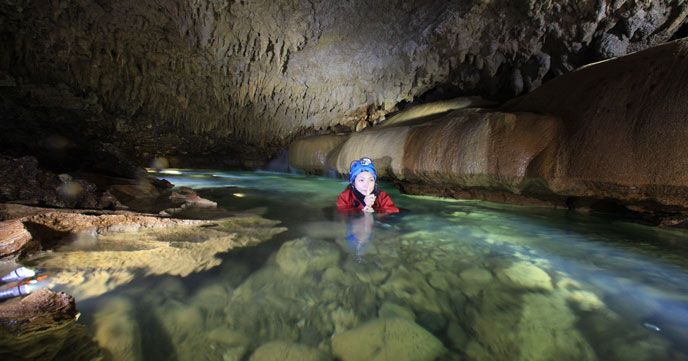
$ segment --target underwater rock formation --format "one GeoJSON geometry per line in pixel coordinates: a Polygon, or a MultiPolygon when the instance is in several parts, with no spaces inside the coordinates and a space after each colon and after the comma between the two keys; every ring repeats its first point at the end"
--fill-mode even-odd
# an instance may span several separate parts
{"type": "MultiPolygon", "coordinates": [[[[59,287],[81,300],[97,296],[133,280],[136,275],[173,275],[185,277],[192,273],[210,269],[222,263],[216,255],[234,248],[258,244],[285,230],[275,226],[277,222],[264,219],[257,216],[244,216],[212,221],[175,220],[141,216],[134,216],[139,220],[130,224],[103,225],[100,218],[107,224],[107,219],[123,215],[105,215],[88,220],[89,225],[77,225],[64,235],[70,237],[71,242],[48,253],[39,253],[27,260],[50,272],[51,287],[59,287]]],[[[59,217],[90,217],[65,213],[58,213],[59,217]]]]}
{"type": "MultiPolygon", "coordinates": [[[[650,223],[680,224],[688,213],[688,149],[685,116],[688,112],[688,93],[684,85],[688,82],[688,40],[679,40],[627,56],[588,66],[554,80],[530,94],[514,100],[497,110],[481,109],[460,109],[419,121],[408,120],[387,128],[368,130],[350,135],[340,146],[331,148],[326,162],[308,161],[309,154],[290,154],[290,159],[299,159],[298,164],[319,164],[321,173],[333,169],[344,175],[351,161],[362,156],[372,157],[382,175],[395,180],[408,192],[525,203],[534,202],[571,207],[597,207],[606,202],[616,202],[624,212],[639,212],[650,223]]],[[[298,141],[317,141],[316,137],[298,141]]]]}
{"type": "Polygon", "coordinates": [[[0,309],[0,321],[3,331],[10,331],[15,333],[36,330],[46,326],[46,321],[53,322],[58,322],[68,320],[74,320],[77,314],[74,298],[68,294],[62,293],[55,293],[45,289],[41,289],[18,302],[10,303],[2,303],[0,309]]]}
{"type": "Polygon", "coordinates": [[[0,303],[0,357],[4,360],[35,360],[39,361],[60,360],[84,360],[103,359],[103,354],[100,348],[92,339],[85,326],[75,322],[78,316],[73,297],[63,293],[55,293],[44,289],[36,292],[17,302],[10,302],[0,303]]]}
{"type": "Polygon", "coordinates": [[[435,360],[445,352],[441,342],[426,330],[411,321],[401,318],[392,318],[371,321],[354,329],[335,335],[332,340],[334,354],[343,361],[366,360],[382,361],[387,360],[407,360],[428,361],[435,360]]]}
{"type": "Polygon", "coordinates": [[[403,2],[362,0],[342,3],[325,1],[225,2],[204,1],[160,2],[86,0],[82,1],[25,2],[11,1],[0,4],[0,88],[3,122],[20,125],[19,119],[35,122],[71,139],[71,132],[113,141],[131,156],[149,161],[156,153],[197,160],[214,158],[218,164],[238,164],[237,159],[263,159],[301,129],[324,129],[341,125],[351,129],[362,122],[375,123],[402,103],[419,98],[434,99],[462,95],[479,95],[503,99],[535,89],[544,81],[594,61],[639,50],[669,40],[686,20],[688,9],[684,3],[666,0],[644,2],[623,0],[617,1],[425,1],[403,2]]]}
{"type": "Polygon", "coordinates": [[[260,346],[254,353],[248,361],[327,361],[332,359],[316,349],[312,349],[303,345],[289,343],[282,341],[272,341],[260,346]]]}

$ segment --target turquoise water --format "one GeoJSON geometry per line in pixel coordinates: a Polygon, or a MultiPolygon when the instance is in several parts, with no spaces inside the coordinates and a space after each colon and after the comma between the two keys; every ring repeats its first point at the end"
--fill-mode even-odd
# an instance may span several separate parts
{"type": "Polygon", "coordinates": [[[177,185],[195,188],[201,196],[216,201],[224,211],[189,211],[184,216],[211,219],[238,213],[252,213],[278,222],[288,229],[260,245],[223,253],[219,266],[183,277],[166,275],[138,276],[102,294],[76,301],[82,316],[79,322],[106,348],[108,357],[153,360],[369,359],[384,360],[688,360],[688,234],[560,210],[402,195],[389,184],[381,184],[403,213],[369,219],[341,216],[333,209],[336,196],[347,185],[341,179],[262,172],[227,172],[179,170],[178,174],[153,174],[177,185]]]}

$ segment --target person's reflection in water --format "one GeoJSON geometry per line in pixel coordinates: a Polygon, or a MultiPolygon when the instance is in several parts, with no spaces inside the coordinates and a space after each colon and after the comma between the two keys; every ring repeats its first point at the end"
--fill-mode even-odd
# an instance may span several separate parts
{"type": "Polygon", "coordinates": [[[372,240],[372,232],[374,221],[374,217],[372,213],[367,212],[363,212],[359,214],[350,214],[347,218],[347,233],[346,237],[347,243],[354,256],[354,260],[358,263],[363,263],[363,255],[371,244],[372,240]]]}

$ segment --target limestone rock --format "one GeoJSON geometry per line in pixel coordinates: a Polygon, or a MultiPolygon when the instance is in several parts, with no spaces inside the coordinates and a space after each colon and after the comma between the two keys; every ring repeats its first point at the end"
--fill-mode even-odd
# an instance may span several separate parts
{"type": "MultiPolygon", "coordinates": [[[[368,130],[351,135],[340,147],[331,149],[327,157],[334,160],[338,173],[347,173],[350,161],[365,154],[372,157],[381,175],[395,179],[404,192],[468,198],[480,198],[494,201],[604,210],[615,206],[650,224],[684,225],[688,209],[688,146],[683,133],[688,93],[684,87],[688,52],[688,40],[683,39],[608,61],[590,65],[556,79],[531,93],[510,102],[497,110],[461,109],[443,113],[419,124],[409,123],[396,127],[368,130]]],[[[548,62],[543,54],[531,64],[538,70],[548,62]]]]}
{"type": "Polygon", "coordinates": [[[295,276],[301,276],[308,272],[322,271],[331,266],[336,265],[340,257],[340,252],[333,244],[311,239],[300,239],[284,243],[281,247],[276,256],[276,261],[280,268],[288,274],[295,276]]]}
{"type": "Polygon", "coordinates": [[[352,330],[336,335],[332,338],[332,345],[335,356],[344,361],[367,360],[375,361],[392,360],[402,361],[407,360],[412,361],[434,360],[446,351],[442,343],[431,334],[413,322],[402,318],[391,318],[371,321],[352,330]]]}
{"type": "Polygon", "coordinates": [[[30,332],[66,321],[75,320],[77,313],[75,301],[73,297],[63,292],[57,293],[44,289],[34,292],[17,302],[8,302],[0,303],[0,324],[3,331],[16,334],[30,332]]]}
{"type": "Polygon", "coordinates": [[[303,345],[281,341],[273,341],[262,345],[256,350],[249,360],[252,361],[326,361],[331,359],[317,349],[313,349],[303,345]]]}
{"type": "Polygon", "coordinates": [[[160,275],[165,274],[184,276],[219,265],[221,261],[217,255],[232,248],[254,245],[270,238],[285,229],[275,226],[276,222],[257,217],[238,217],[210,221],[176,220],[131,214],[91,216],[61,212],[55,212],[28,217],[34,222],[62,237],[74,236],[77,229],[91,229],[93,237],[93,244],[69,244],[46,254],[36,254],[36,266],[50,270],[52,283],[60,286],[80,299],[95,297],[131,281],[136,274],[160,275]]]}
{"type": "Polygon", "coordinates": [[[551,291],[553,288],[550,276],[540,268],[528,262],[517,262],[509,267],[499,271],[497,277],[504,282],[505,282],[517,287],[529,290],[538,290],[551,291]]]}
{"type": "Polygon", "coordinates": [[[653,212],[664,207],[676,212],[671,206],[688,207],[688,162],[688,142],[683,135],[688,129],[684,116],[688,110],[688,90],[683,86],[688,78],[688,40],[682,39],[626,56],[588,66],[558,78],[529,94],[511,101],[501,108],[506,111],[527,111],[551,114],[560,118],[567,131],[560,136],[557,157],[542,160],[541,164],[552,163],[552,172],[542,174],[553,192],[579,197],[611,198],[632,206],[635,211],[653,212]]]}
{"type": "Polygon", "coordinates": [[[190,207],[203,208],[213,208],[217,207],[217,203],[201,197],[194,191],[191,189],[186,187],[182,187],[178,192],[173,192],[169,197],[170,200],[178,204],[181,204],[181,207],[186,208],[190,207]]]}
{"type": "Polygon", "coordinates": [[[532,361],[557,359],[562,360],[597,360],[596,356],[590,344],[576,328],[577,316],[568,306],[566,299],[556,294],[527,294],[522,297],[514,297],[510,294],[497,291],[488,291],[480,299],[480,311],[477,312],[472,327],[476,338],[467,345],[467,352],[472,359],[483,361],[501,359],[532,361]]]}
{"type": "Polygon", "coordinates": [[[10,221],[4,221],[0,222],[0,258],[6,257],[18,253],[31,239],[31,235],[25,228],[22,222],[18,220],[12,220],[10,221]]]}

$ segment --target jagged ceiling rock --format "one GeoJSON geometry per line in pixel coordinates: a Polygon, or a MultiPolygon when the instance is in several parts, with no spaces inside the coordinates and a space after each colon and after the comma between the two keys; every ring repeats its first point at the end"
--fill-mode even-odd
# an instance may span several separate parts
{"type": "MultiPolygon", "coordinates": [[[[395,106],[426,94],[426,98],[477,94],[501,100],[538,87],[542,81],[570,71],[586,63],[643,49],[671,38],[684,23],[688,14],[687,0],[634,1],[630,0],[411,1],[369,0],[345,1],[211,1],[191,0],[172,2],[130,0],[36,1],[6,0],[0,5],[0,91],[23,89],[17,98],[23,103],[85,110],[84,119],[105,119],[108,136],[129,135],[131,148],[138,143],[159,144],[165,131],[180,134],[206,134],[211,139],[227,139],[261,145],[283,142],[302,129],[323,129],[341,124],[351,126],[362,119],[377,118],[395,110],[395,106]],[[69,93],[69,100],[45,105],[52,92],[69,93]]],[[[209,142],[197,141],[180,147],[213,147],[209,142]]]]}

